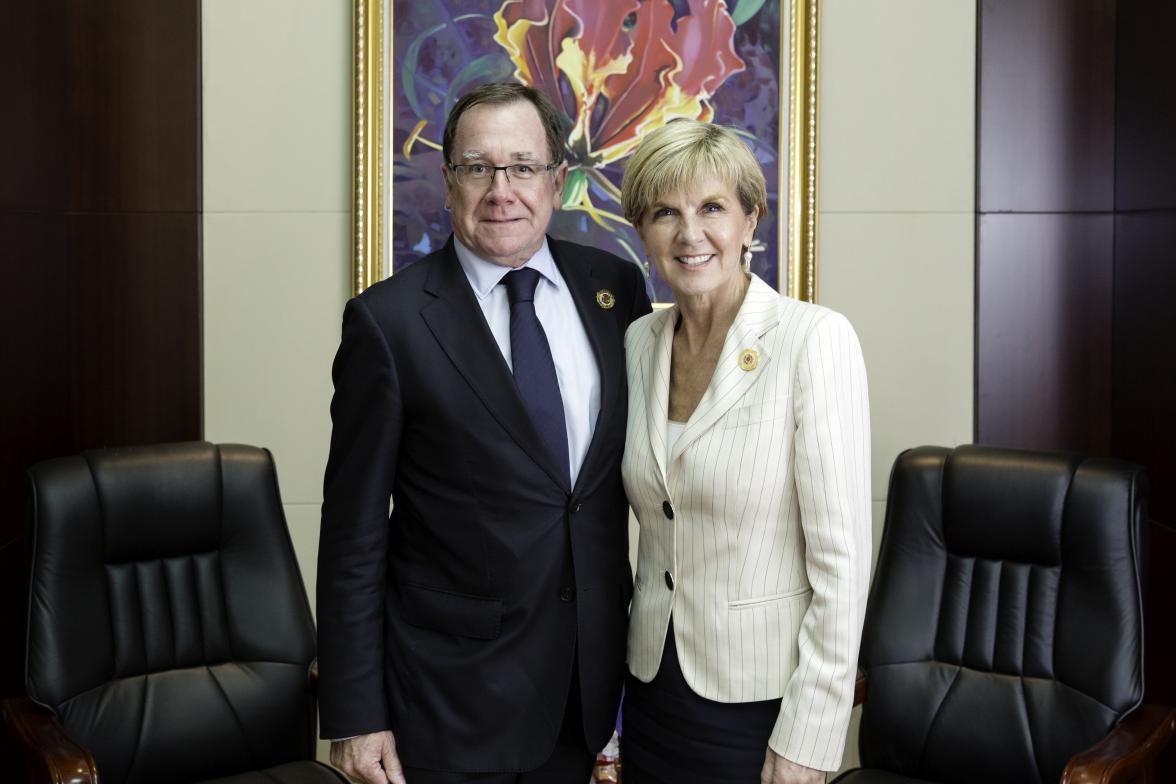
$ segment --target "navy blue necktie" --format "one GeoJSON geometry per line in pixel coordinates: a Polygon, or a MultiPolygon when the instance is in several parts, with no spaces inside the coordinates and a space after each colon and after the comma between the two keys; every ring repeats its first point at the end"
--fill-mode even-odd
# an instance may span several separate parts
{"type": "Polygon", "coordinates": [[[522,268],[509,273],[502,279],[507,288],[510,305],[510,336],[513,372],[521,398],[536,428],[566,478],[570,481],[569,455],[564,410],[556,372],[549,344],[534,307],[534,294],[541,274],[532,268],[522,268]]]}

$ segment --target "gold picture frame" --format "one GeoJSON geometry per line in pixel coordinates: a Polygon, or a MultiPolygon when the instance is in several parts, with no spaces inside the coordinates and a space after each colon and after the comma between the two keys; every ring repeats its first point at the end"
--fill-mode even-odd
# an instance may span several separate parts
{"type": "MultiPolygon", "coordinates": [[[[793,298],[817,301],[818,128],[818,82],[819,0],[781,0],[782,9],[787,11],[787,32],[781,22],[779,74],[787,74],[788,92],[780,103],[787,103],[788,124],[782,124],[777,148],[778,178],[781,194],[787,193],[786,219],[777,221],[776,247],[786,249],[786,263],[777,265],[780,288],[793,298]]],[[[388,245],[385,205],[390,203],[386,173],[388,136],[385,106],[389,93],[388,34],[393,24],[391,0],[353,0],[353,186],[352,291],[356,294],[389,274],[388,245]]]]}

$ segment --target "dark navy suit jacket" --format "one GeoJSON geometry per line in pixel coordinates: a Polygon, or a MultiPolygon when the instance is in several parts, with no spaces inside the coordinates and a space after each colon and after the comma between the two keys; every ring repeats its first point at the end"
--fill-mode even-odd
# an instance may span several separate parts
{"type": "Polygon", "coordinates": [[[622,685],[631,583],[627,539],[628,509],[620,476],[627,403],[623,341],[628,323],[651,310],[639,268],[603,251],[549,239],[551,251],[577,305],[601,374],[601,406],[588,452],[574,487],[569,487],[527,415],[510,373],[456,256],[452,239],[443,248],[352,299],[345,309],[341,343],[334,365],[333,429],[325,483],[317,588],[322,737],[339,738],[391,728],[403,763],[415,767],[465,771],[528,770],[544,762],[554,748],[577,660],[587,745],[602,748],[611,733],[622,685]],[[615,298],[610,309],[597,302],[602,290],[615,298]]]}

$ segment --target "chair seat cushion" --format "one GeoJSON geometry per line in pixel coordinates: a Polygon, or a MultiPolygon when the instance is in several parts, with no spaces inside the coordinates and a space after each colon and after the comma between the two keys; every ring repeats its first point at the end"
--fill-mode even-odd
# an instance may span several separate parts
{"type": "Polygon", "coordinates": [[[848,771],[834,780],[829,784],[936,784],[929,781],[910,777],[876,769],[859,768],[848,771]]]}
{"type": "Polygon", "coordinates": [[[335,770],[323,764],[312,761],[298,761],[277,766],[261,771],[247,773],[205,782],[204,784],[335,784],[346,783],[347,779],[335,770]]]}

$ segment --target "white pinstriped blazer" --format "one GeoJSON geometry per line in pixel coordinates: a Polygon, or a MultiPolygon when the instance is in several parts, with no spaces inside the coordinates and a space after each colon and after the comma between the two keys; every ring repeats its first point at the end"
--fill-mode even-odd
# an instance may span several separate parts
{"type": "Polygon", "coordinates": [[[857,337],[847,319],[829,309],[783,297],[754,275],[744,301],[727,336],[713,378],[667,460],[666,437],[671,351],[677,308],[656,311],[630,324],[626,336],[629,412],[623,467],[624,486],[640,525],[639,555],[628,642],[628,666],[635,677],[648,682],[657,674],[671,614],[681,669],[696,694],[725,703],[784,698],[769,744],[779,755],[808,767],[832,771],[840,765],[850,711],[867,593],[871,552],[870,433],[865,369],[857,337]],[[750,348],[759,355],[755,369],[742,370],[739,358],[750,348]]]}

